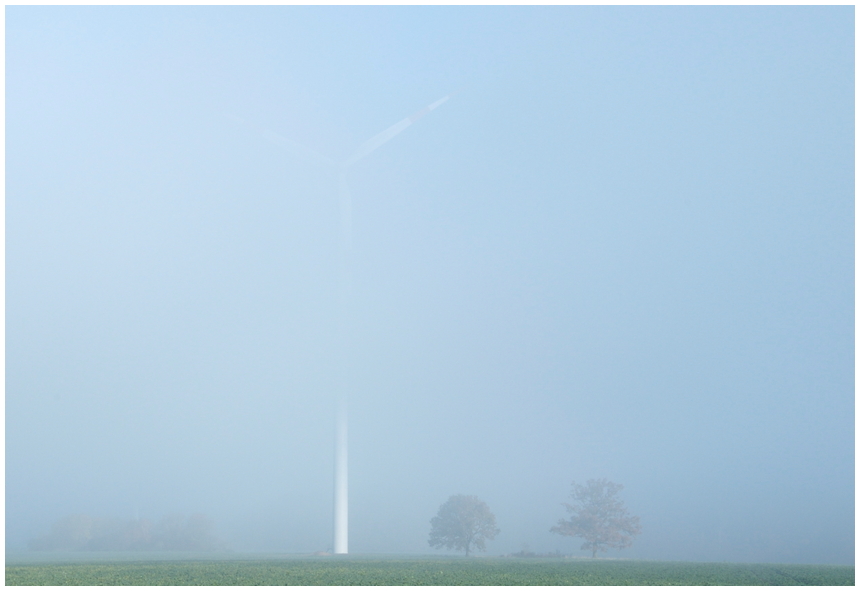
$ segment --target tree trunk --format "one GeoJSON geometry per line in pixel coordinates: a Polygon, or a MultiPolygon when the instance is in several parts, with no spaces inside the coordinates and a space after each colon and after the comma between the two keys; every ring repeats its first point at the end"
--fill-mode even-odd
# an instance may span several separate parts
{"type": "Polygon", "coordinates": [[[592,558],[596,558],[596,556],[597,548],[595,544],[593,547],[593,553],[592,558]]]}

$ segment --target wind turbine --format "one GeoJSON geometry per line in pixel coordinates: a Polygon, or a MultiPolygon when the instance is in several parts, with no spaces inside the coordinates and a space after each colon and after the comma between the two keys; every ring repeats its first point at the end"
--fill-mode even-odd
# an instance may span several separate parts
{"type": "MultiPolygon", "coordinates": [[[[335,169],[338,179],[338,189],[341,229],[341,330],[346,334],[347,305],[351,288],[351,236],[352,232],[351,195],[346,177],[352,166],[392,139],[418,120],[447,101],[459,91],[443,97],[393,125],[361,144],[353,154],[341,162],[337,162],[295,142],[266,129],[256,128],[269,140],[322,164],[335,169]]],[[[337,402],[335,442],[334,505],[334,540],[333,549],[335,554],[348,554],[348,387],[345,374],[337,402]]],[[[342,362],[345,368],[347,350],[343,350],[342,362]]],[[[230,116],[235,120],[248,125],[244,120],[230,116]]]]}

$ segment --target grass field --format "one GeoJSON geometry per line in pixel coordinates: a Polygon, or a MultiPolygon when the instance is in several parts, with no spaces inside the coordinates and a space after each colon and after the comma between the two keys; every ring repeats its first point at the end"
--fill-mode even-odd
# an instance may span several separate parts
{"type": "Polygon", "coordinates": [[[7,558],[5,585],[854,585],[854,566],[667,562],[622,560],[594,560],[571,558],[548,558],[360,557],[304,557],[249,559],[148,559],[139,556],[116,559],[58,560],[51,562],[14,563],[7,558]]]}

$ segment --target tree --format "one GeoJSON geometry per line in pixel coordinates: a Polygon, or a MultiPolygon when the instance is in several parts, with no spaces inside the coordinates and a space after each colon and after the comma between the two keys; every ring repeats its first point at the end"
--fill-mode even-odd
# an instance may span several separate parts
{"type": "Polygon", "coordinates": [[[560,519],[557,525],[551,528],[550,532],[586,539],[580,549],[591,550],[593,558],[599,550],[605,552],[607,548],[624,548],[631,545],[633,537],[640,533],[639,517],[630,515],[621,500],[616,496],[623,486],[605,479],[590,480],[584,485],[579,485],[573,482],[571,496],[575,504],[564,503],[566,510],[573,514],[569,520],[560,519]]]}
{"type": "Polygon", "coordinates": [[[224,549],[224,545],[215,534],[213,522],[205,515],[196,514],[187,519],[180,515],[166,516],[156,526],[146,520],[123,521],[109,518],[94,518],[87,515],[72,515],[55,522],[49,534],[30,541],[30,550],[61,551],[98,551],[156,550],[205,551],[224,549]]]}
{"type": "Polygon", "coordinates": [[[429,546],[437,548],[445,547],[449,549],[464,550],[467,557],[472,547],[482,551],[485,549],[485,540],[492,540],[500,531],[496,526],[495,516],[491,513],[487,504],[475,496],[459,495],[454,495],[441,505],[436,516],[431,519],[431,530],[429,540],[429,546]]]}

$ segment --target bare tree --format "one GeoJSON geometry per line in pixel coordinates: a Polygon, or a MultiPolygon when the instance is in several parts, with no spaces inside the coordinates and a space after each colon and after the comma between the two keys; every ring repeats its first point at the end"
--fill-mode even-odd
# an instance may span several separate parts
{"type": "Polygon", "coordinates": [[[491,513],[486,503],[475,496],[459,495],[454,495],[441,505],[437,515],[431,519],[431,530],[429,540],[429,545],[437,548],[445,547],[449,549],[464,550],[467,557],[472,547],[482,551],[485,549],[485,540],[492,540],[500,531],[496,526],[495,516],[491,513]]]}
{"type": "Polygon", "coordinates": [[[565,507],[572,515],[569,520],[561,520],[549,531],[563,535],[585,538],[581,549],[592,550],[592,557],[596,557],[598,551],[605,552],[607,548],[623,548],[631,546],[633,537],[640,533],[639,517],[630,515],[621,500],[616,496],[623,486],[605,479],[590,480],[584,485],[579,485],[573,482],[571,496],[574,504],[564,503],[565,507]]]}

